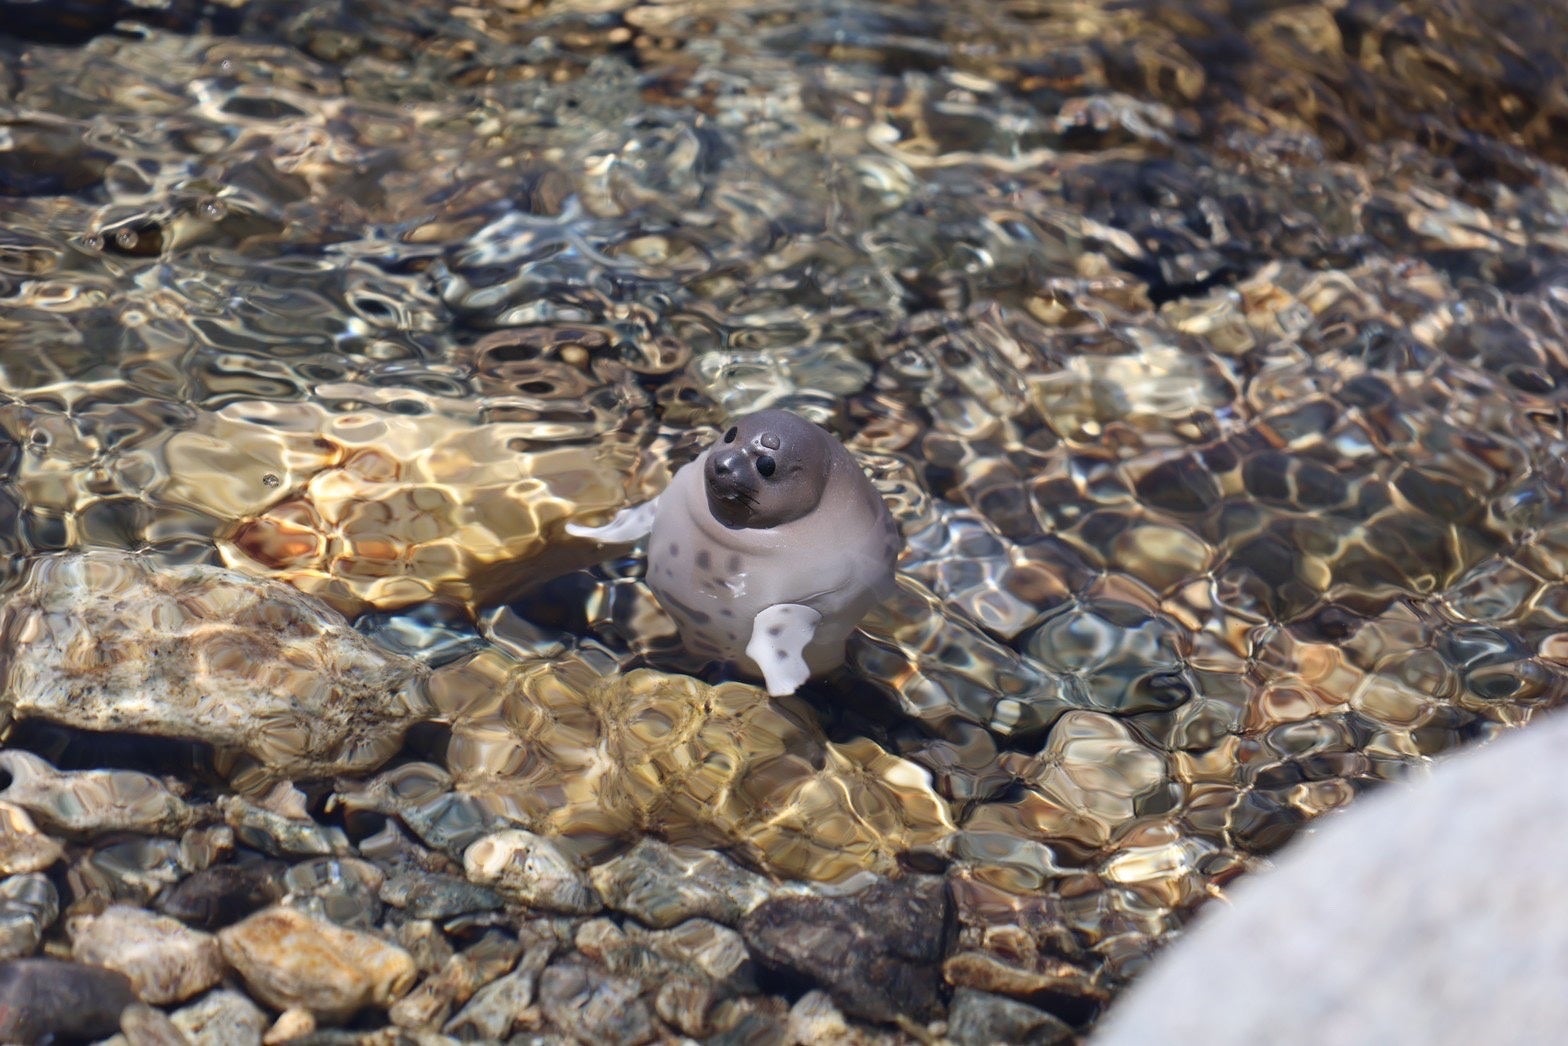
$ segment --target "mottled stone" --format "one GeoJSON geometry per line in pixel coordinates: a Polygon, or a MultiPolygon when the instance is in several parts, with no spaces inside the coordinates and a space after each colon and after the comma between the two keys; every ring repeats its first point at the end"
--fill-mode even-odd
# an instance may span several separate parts
{"type": "Polygon", "coordinates": [[[724,995],[712,982],[677,976],[659,983],[652,991],[654,1010],[660,1020],[685,1035],[697,1038],[706,1038],[714,1031],[708,1015],[724,995]]]}
{"type": "Polygon", "coordinates": [[[493,649],[437,671],[431,682],[432,697],[454,728],[447,754],[457,798],[552,838],[578,853],[602,852],[610,841],[655,831],[671,843],[727,849],[777,875],[841,882],[869,870],[893,871],[904,854],[941,849],[953,829],[950,811],[923,770],[861,736],[831,743],[810,707],[796,698],[771,699],[759,688],[733,682],[711,687],[689,677],[642,670],[607,678],[601,658],[579,655],[519,664],[493,649]]]}
{"type": "Polygon", "coordinates": [[[102,966],[125,973],[142,1000],[160,1005],[182,1001],[215,985],[225,972],[225,965],[215,937],[188,927],[177,920],[132,907],[115,904],[96,916],[85,917],[71,922],[73,956],[77,961],[102,966]]]}
{"type": "Polygon", "coordinates": [[[37,717],[79,728],[198,740],[246,754],[280,774],[319,776],[372,768],[394,752],[408,724],[428,714],[418,686],[421,670],[414,661],[386,652],[355,632],[332,610],[286,585],[207,566],[160,567],[153,558],[106,551],[42,556],[31,561],[21,586],[0,611],[3,688],[0,711],[19,719],[37,717]]]}
{"type": "Polygon", "coordinates": [[[788,1017],[789,1041],[806,1046],[850,1046],[857,1038],[851,1025],[827,993],[820,990],[812,990],[803,994],[791,1008],[788,1017]]]}
{"type": "Polygon", "coordinates": [[[465,869],[470,878],[495,887],[529,907],[568,914],[589,914],[603,907],[586,876],[552,841],[525,831],[513,829],[493,834],[473,843],[464,854],[465,869]]]}
{"type": "Polygon", "coordinates": [[[380,924],[383,910],[378,891],[385,879],[384,873],[372,863],[350,857],[318,857],[296,863],[288,868],[283,879],[290,907],[348,928],[369,930],[380,924]]]}
{"type": "Polygon", "coordinates": [[[479,989],[468,1002],[444,1027],[446,1033],[467,1039],[502,1040],[509,1036],[515,1024],[534,1002],[539,974],[544,970],[556,949],[555,942],[547,940],[537,940],[528,946],[512,971],[479,989]]]}
{"type": "Polygon", "coordinates": [[[592,562],[582,544],[547,540],[552,525],[577,513],[611,509],[625,500],[625,476],[636,469],[635,449],[608,455],[601,447],[536,444],[533,426],[496,419],[479,426],[435,411],[412,415],[366,409],[345,413],[314,402],[239,402],[202,416],[198,424],[171,437],[166,452],[171,476],[161,494],[174,502],[232,522],[218,540],[225,562],[246,572],[280,578],[350,614],[438,600],[478,605],[536,579],[592,562]]]}
{"type": "Polygon", "coordinates": [[[261,806],[238,794],[219,797],[217,805],[238,839],[250,846],[276,857],[320,856],[349,853],[352,848],[342,829],[334,825],[320,825],[301,812],[282,812],[261,806]]]}
{"type": "Polygon", "coordinates": [[[507,972],[520,954],[522,945],[510,935],[495,931],[482,937],[474,944],[447,960],[440,969],[425,979],[390,1008],[389,1016],[393,1024],[410,1029],[434,1027],[444,1024],[453,1009],[466,1003],[476,992],[507,972]]]}
{"type": "Polygon", "coordinates": [[[166,835],[177,834],[190,822],[194,811],[162,781],[148,774],[125,770],[58,771],[42,758],[22,750],[0,750],[0,779],[7,782],[0,790],[0,799],[23,808],[45,827],[77,837],[120,830],[166,835]]]}
{"type": "Polygon", "coordinates": [[[740,867],[723,855],[689,847],[674,847],[653,838],[642,839],[629,851],[589,870],[590,880],[608,906],[654,928],[670,927],[692,917],[702,917],[731,925],[771,895],[771,885],[765,877],[740,867]]]}
{"type": "Polygon", "coordinates": [[[120,1028],[125,1046],[189,1046],[189,1040],[178,1026],[163,1011],[145,1003],[134,1003],[121,1012],[120,1028]]]}
{"type": "Polygon", "coordinates": [[[63,853],[63,846],[38,828],[25,809],[15,803],[0,801],[0,876],[42,871],[60,859],[63,853]]]}
{"type": "Polygon", "coordinates": [[[550,965],[541,975],[538,990],[540,1006],[545,1016],[561,1031],[583,1040],[612,1042],[633,1046],[652,1041],[656,1036],[656,1027],[648,1006],[640,997],[641,987],[636,981],[612,975],[601,969],[576,963],[550,965]]]}
{"type": "Polygon", "coordinates": [[[740,931],[760,963],[824,987],[848,1015],[887,1022],[903,1016],[925,1019],[936,1013],[947,902],[941,878],[910,875],[899,880],[882,880],[860,893],[844,897],[779,897],[763,903],[743,920],[740,931]]]}
{"type": "Polygon", "coordinates": [[[1568,804],[1568,779],[1562,774],[1562,753],[1568,744],[1568,716],[1557,711],[1515,734],[1436,763],[1428,779],[1371,795],[1278,855],[1276,869],[1238,883],[1227,906],[1211,908],[1112,1009],[1094,1042],[1108,1046],[1163,1041],[1314,1043],[1352,1041],[1406,1044],[1487,1042],[1521,1044],[1556,1041],[1568,1023],[1568,951],[1568,899],[1561,890],[1561,871],[1568,862],[1568,835],[1562,831],[1562,812],[1568,804]]]}
{"type": "Polygon", "coordinates": [[[100,1038],[118,1031],[121,1012],[137,999],[129,981],[124,975],[104,968],[49,959],[29,958],[0,962],[0,1042],[31,1043],[51,1035],[67,1038],[100,1038]]]}
{"type": "Polygon", "coordinates": [[[370,934],[348,930],[286,907],[275,906],[257,913],[217,934],[226,960],[239,972],[255,996],[278,1009],[303,1008],[325,1021],[340,1020],[366,1005],[388,1006],[412,986],[415,975],[414,961],[405,951],[370,934]]]}
{"type": "Polygon", "coordinates": [[[996,1043],[1015,1043],[1024,1046],[1055,1046],[1074,1041],[1071,1027],[1053,1014],[1014,1000],[968,988],[958,988],[953,995],[948,1014],[948,1036],[956,1046],[989,1046],[996,1043]]]}
{"type": "Polygon", "coordinates": [[[52,882],[44,876],[34,872],[0,879],[0,960],[19,958],[34,954],[44,934],[59,915],[59,895],[52,882]]]}
{"type": "Polygon", "coordinates": [[[115,903],[125,903],[137,907],[148,907],[152,898],[181,879],[186,872],[179,861],[180,846],[177,840],[115,833],[106,837],[72,865],[69,874],[76,905],[85,910],[93,910],[115,903]]]}
{"type": "Polygon", "coordinates": [[[290,1007],[283,1010],[263,1036],[262,1041],[267,1046],[284,1043],[313,1036],[318,1027],[318,1019],[311,1010],[301,1007],[290,1007]]]}
{"type": "Polygon", "coordinates": [[[496,890],[452,876],[405,870],[389,875],[380,890],[380,900],[404,911],[413,918],[438,920],[500,908],[505,900],[496,890]]]}
{"type": "Polygon", "coordinates": [[[706,919],[694,918],[666,930],[648,930],[633,924],[619,925],[608,917],[586,921],[577,930],[575,941],[578,951],[604,965],[610,972],[639,979],[649,988],[674,977],[711,983],[720,997],[755,991],[751,956],[738,932],[706,919]]]}
{"type": "Polygon", "coordinates": [[[242,993],[228,989],[217,989],[171,1014],[175,1025],[182,1031],[193,1046],[258,1046],[268,1025],[267,1015],[242,993]]]}

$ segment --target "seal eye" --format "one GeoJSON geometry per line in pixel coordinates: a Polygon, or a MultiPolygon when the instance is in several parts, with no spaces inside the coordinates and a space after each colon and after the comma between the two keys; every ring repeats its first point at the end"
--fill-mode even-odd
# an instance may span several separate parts
{"type": "Polygon", "coordinates": [[[725,434],[722,441],[727,444],[735,442],[738,432],[738,427],[731,427],[725,434]]]}
{"type": "Polygon", "coordinates": [[[771,455],[760,455],[756,461],[756,467],[759,474],[765,478],[769,478],[773,476],[776,470],[776,461],[771,455]]]}

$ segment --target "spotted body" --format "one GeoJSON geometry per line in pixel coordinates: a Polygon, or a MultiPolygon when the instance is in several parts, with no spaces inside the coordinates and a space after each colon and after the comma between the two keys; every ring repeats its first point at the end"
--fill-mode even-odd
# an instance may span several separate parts
{"type": "Polygon", "coordinates": [[[676,473],[666,491],[652,503],[627,510],[604,528],[571,527],[572,532],[609,541],[627,541],[649,531],[647,582],[675,621],[687,649],[699,656],[736,663],[743,671],[763,678],[771,694],[791,693],[808,678],[842,664],[846,639],[862,617],[893,589],[893,565],[903,542],[879,494],[844,447],[826,431],[789,412],[773,410],[740,418],[719,442],[676,473]]]}

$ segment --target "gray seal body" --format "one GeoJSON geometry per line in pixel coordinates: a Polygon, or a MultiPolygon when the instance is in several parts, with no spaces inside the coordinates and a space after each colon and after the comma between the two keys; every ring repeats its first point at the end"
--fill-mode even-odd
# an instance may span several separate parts
{"type": "Polygon", "coordinates": [[[647,582],[676,623],[686,648],[698,656],[734,662],[747,673],[762,677],[772,695],[791,693],[808,678],[842,664],[846,638],[862,617],[893,590],[893,566],[903,541],[883,501],[848,451],[828,432],[790,412],[770,409],[738,419],[721,440],[675,474],[666,490],[653,502],[626,510],[604,528],[568,527],[572,534],[624,542],[649,533],[647,582]]]}

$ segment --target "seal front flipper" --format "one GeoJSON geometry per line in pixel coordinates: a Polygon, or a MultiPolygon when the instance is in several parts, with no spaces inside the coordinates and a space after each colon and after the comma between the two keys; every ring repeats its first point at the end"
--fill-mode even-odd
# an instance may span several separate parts
{"type": "Polygon", "coordinates": [[[770,696],[790,695],[809,678],[810,670],[801,654],[812,639],[822,616],[815,610],[804,605],[784,603],[771,606],[757,614],[746,653],[760,668],[770,696]]]}
{"type": "Polygon", "coordinates": [[[652,529],[659,499],[656,497],[650,501],[623,509],[607,524],[597,527],[590,527],[568,522],[565,529],[568,534],[612,544],[634,542],[648,535],[652,529]]]}

